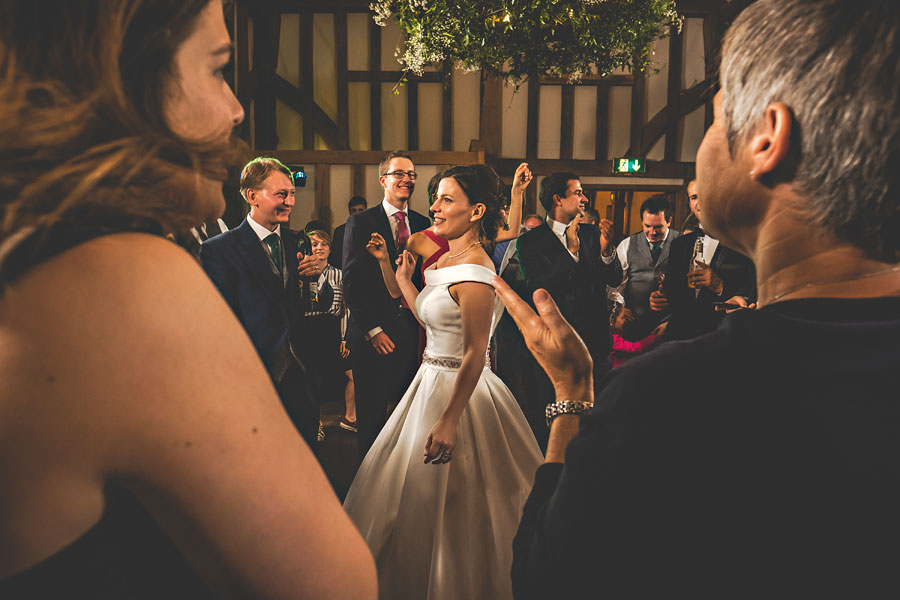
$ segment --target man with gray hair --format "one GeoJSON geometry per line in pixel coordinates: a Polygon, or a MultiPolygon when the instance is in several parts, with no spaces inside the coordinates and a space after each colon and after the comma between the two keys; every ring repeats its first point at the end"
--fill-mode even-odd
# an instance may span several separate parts
{"type": "Polygon", "coordinates": [[[755,261],[759,309],[738,308],[713,332],[690,341],[668,343],[610,373],[592,409],[591,365],[586,351],[544,291],[535,292],[536,313],[499,281],[498,291],[554,385],[558,401],[549,405],[550,439],[545,464],[538,469],[517,536],[512,574],[516,598],[673,597],[898,597],[900,553],[900,407],[896,394],[900,364],[900,124],[900,3],[876,0],[758,0],[738,17],[725,38],[714,118],[697,153],[697,186],[703,201],[703,227],[717,239],[755,261]]]}

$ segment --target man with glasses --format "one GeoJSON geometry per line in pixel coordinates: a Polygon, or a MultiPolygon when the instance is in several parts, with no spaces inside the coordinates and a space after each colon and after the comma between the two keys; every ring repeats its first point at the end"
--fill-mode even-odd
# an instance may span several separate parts
{"type": "MultiPolygon", "coordinates": [[[[599,382],[610,367],[609,358],[611,343],[606,306],[606,286],[616,286],[621,282],[622,272],[612,240],[612,223],[606,219],[601,219],[597,227],[581,225],[587,202],[578,176],[572,173],[553,173],[541,182],[539,198],[548,216],[545,223],[523,234],[518,240],[517,252],[528,299],[539,288],[546,289],[555,300],[564,316],[583,339],[591,354],[594,364],[594,381],[599,382]]],[[[552,386],[541,370],[534,366],[540,378],[537,398],[518,398],[541,446],[545,449],[548,433],[544,416],[545,399],[552,396],[552,386]]]]}
{"type": "MultiPolygon", "coordinates": [[[[349,217],[344,234],[343,255],[343,278],[345,298],[350,311],[347,337],[356,389],[357,417],[360,453],[364,456],[385,423],[388,403],[399,401],[415,374],[418,326],[410,310],[390,295],[384,283],[378,263],[365,249],[373,233],[379,233],[384,239],[393,265],[411,234],[430,227],[429,218],[409,209],[408,204],[415,187],[416,175],[411,157],[401,150],[389,153],[379,166],[379,180],[384,190],[383,202],[374,207],[349,217]]],[[[421,288],[421,281],[418,275],[413,279],[421,288]]]]}

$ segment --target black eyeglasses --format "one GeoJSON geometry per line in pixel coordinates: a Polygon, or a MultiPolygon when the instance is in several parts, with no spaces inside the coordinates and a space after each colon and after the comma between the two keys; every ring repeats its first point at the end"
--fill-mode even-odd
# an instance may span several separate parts
{"type": "Polygon", "coordinates": [[[398,170],[386,173],[385,172],[385,176],[391,175],[399,179],[403,179],[406,175],[411,181],[415,181],[417,177],[417,173],[414,171],[406,171],[398,170]]]}

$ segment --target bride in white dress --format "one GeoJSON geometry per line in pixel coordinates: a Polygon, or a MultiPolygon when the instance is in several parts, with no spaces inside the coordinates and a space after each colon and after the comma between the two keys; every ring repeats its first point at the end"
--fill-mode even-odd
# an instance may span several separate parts
{"type": "MultiPolygon", "coordinates": [[[[376,559],[382,600],[496,600],[512,598],[510,575],[513,537],[542,455],[524,415],[508,389],[488,367],[486,357],[488,342],[503,309],[490,284],[495,269],[480,243],[494,236],[500,221],[500,181],[491,167],[465,166],[444,171],[433,207],[436,234],[449,239],[449,249],[425,275],[425,287],[420,294],[410,280],[416,263],[406,251],[398,261],[397,280],[407,302],[427,331],[427,344],[420,369],[360,467],[345,500],[344,507],[363,535],[376,559]]],[[[373,255],[382,250],[374,239],[373,255]]]]}

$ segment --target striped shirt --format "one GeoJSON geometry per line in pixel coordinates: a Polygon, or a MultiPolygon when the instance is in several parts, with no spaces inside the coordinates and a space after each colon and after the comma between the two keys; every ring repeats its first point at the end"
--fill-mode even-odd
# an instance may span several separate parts
{"type": "Polygon", "coordinates": [[[343,296],[342,283],[342,271],[336,268],[328,264],[318,278],[318,289],[321,291],[327,281],[333,292],[333,300],[331,306],[326,310],[315,310],[304,313],[307,316],[314,316],[329,315],[340,317],[340,323],[341,341],[345,340],[349,312],[343,296]]]}

